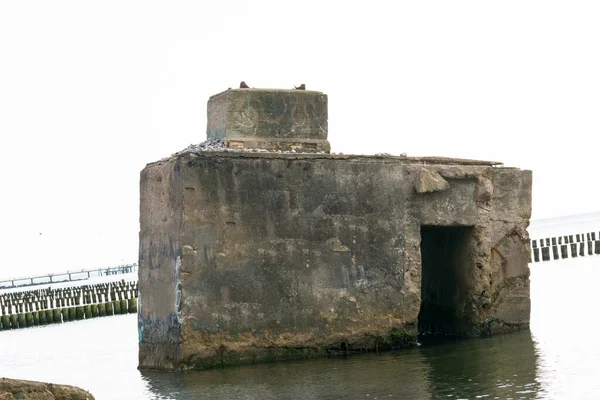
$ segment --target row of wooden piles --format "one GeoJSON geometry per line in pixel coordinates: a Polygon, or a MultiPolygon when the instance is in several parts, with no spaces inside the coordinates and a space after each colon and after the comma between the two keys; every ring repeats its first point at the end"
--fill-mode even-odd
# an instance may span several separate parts
{"type": "Polygon", "coordinates": [[[554,237],[544,238],[531,241],[532,257],[533,262],[547,261],[570,258],[582,257],[588,255],[600,255],[600,236],[596,239],[596,232],[590,232],[586,234],[569,235],[554,237]]]}
{"type": "Polygon", "coordinates": [[[137,305],[138,289],[136,281],[127,282],[123,280],[118,282],[101,283],[63,288],[48,288],[6,293],[0,293],[0,330],[13,329],[99,317],[110,315],[132,313],[137,313],[137,305]]]}

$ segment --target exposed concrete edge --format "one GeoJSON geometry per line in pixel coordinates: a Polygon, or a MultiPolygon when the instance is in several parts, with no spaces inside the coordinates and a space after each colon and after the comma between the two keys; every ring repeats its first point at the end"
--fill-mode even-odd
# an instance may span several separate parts
{"type": "Polygon", "coordinates": [[[249,88],[229,88],[221,92],[215,94],[209,97],[209,100],[213,98],[217,97],[231,91],[248,92],[254,91],[258,91],[270,93],[282,92],[305,93],[316,93],[325,94],[321,91],[309,90],[303,89],[305,90],[292,89],[270,88],[264,88],[253,87],[249,88]]]}
{"type": "Polygon", "coordinates": [[[414,163],[433,164],[449,164],[462,165],[485,166],[500,166],[504,164],[502,162],[494,161],[477,160],[457,158],[445,157],[427,156],[425,157],[408,157],[409,160],[414,163]]]}
{"type": "Polygon", "coordinates": [[[266,149],[270,151],[289,151],[294,150],[301,153],[314,153],[323,152],[326,154],[330,153],[331,146],[328,140],[324,139],[279,138],[258,137],[230,136],[222,139],[225,147],[232,149],[251,149],[266,149]]]}
{"type": "MultiPolygon", "coordinates": [[[[242,151],[210,151],[188,152],[173,155],[154,162],[148,163],[147,166],[164,163],[176,158],[185,156],[193,158],[208,157],[254,158],[269,159],[330,159],[355,161],[392,162],[402,162],[407,164],[436,165],[486,166],[503,166],[503,162],[442,157],[415,157],[384,155],[360,155],[305,153],[288,153],[266,152],[253,152],[250,150],[242,151]]],[[[511,167],[502,167],[504,168],[515,169],[511,167]]]]}
{"type": "Polygon", "coordinates": [[[25,400],[29,399],[36,400],[48,399],[65,400],[95,400],[94,396],[88,392],[75,386],[47,383],[35,381],[21,380],[6,378],[0,379],[0,398],[13,399],[21,399],[25,400]]]}

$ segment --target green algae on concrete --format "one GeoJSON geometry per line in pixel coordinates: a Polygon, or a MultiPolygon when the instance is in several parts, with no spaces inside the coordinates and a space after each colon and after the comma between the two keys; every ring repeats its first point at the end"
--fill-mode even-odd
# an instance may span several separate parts
{"type": "Polygon", "coordinates": [[[68,385],[52,384],[34,381],[18,380],[6,378],[0,378],[0,399],[43,400],[94,400],[94,396],[88,392],[76,387],[68,385]]]}
{"type": "Polygon", "coordinates": [[[188,360],[182,369],[203,370],[221,368],[233,366],[255,364],[270,363],[280,361],[300,360],[322,358],[339,357],[354,353],[355,354],[388,350],[405,348],[415,346],[417,342],[417,335],[415,329],[402,330],[403,329],[393,329],[391,334],[387,337],[373,337],[369,344],[365,343],[353,345],[349,346],[346,342],[342,342],[335,345],[326,346],[318,348],[296,348],[276,347],[267,349],[266,355],[240,358],[233,354],[229,354],[223,345],[220,352],[220,356],[200,361],[196,360],[188,360]]]}
{"type": "Polygon", "coordinates": [[[390,332],[389,339],[389,343],[392,348],[399,348],[408,346],[413,345],[417,343],[417,329],[406,330],[394,329],[390,332]]]}
{"type": "Polygon", "coordinates": [[[197,362],[192,361],[185,366],[184,369],[197,370],[201,370],[214,369],[242,365],[270,363],[278,361],[300,360],[309,359],[322,358],[327,356],[327,352],[322,349],[310,348],[273,348],[267,350],[267,354],[260,356],[241,358],[234,356],[228,356],[226,350],[221,351],[221,356],[210,358],[197,362]]]}

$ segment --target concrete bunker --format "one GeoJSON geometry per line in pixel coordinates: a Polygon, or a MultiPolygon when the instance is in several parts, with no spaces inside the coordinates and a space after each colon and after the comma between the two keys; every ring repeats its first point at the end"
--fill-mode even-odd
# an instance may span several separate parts
{"type": "Polygon", "coordinates": [[[470,292],[470,278],[471,270],[475,267],[471,253],[471,249],[473,238],[473,226],[445,226],[423,225],[421,229],[421,259],[422,267],[421,300],[418,322],[418,330],[420,334],[457,335],[466,335],[471,327],[472,319],[467,296],[470,292]]]}
{"type": "Polygon", "coordinates": [[[343,155],[330,153],[327,137],[327,95],[305,90],[233,89],[209,98],[207,140],[146,166],[140,176],[139,329],[139,368],[174,369],[202,368],[394,348],[416,343],[418,330],[474,336],[529,328],[529,239],[527,229],[531,212],[531,172],[502,166],[500,162],[433,157],[343,155]]]}

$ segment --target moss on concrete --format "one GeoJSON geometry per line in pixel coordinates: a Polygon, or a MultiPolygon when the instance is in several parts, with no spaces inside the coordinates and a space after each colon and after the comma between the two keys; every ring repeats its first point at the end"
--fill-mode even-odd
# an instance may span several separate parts
{"type": "Polygon", "coordinates": [[[369,352],[374,352],[405,348],[415,346],[417,342],[417,329],[411,325],[404,328],[392,328],[388,335],[372,336],[350,343],[343,341],[317,347],[277,347],[255,348],[245,353],[228,350],[224,344],[220,346],[215,357],[200,358],[193,355],[184,362],[178,367],[183,370],[199,370],[219,368],[241,365],[267,363],[281,361],[297,360],[321,358],[338,357],[369,352]]]}
{"type": "Polygon", "coordinates": [[[0,378],[0,399],[44,400],[94,400],[94,396],[88,392],[76,387],[68,385],[50,384],[41,382],[0,378]]]}

